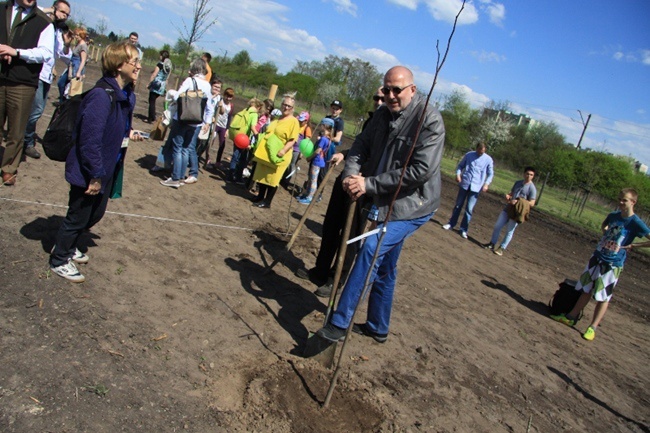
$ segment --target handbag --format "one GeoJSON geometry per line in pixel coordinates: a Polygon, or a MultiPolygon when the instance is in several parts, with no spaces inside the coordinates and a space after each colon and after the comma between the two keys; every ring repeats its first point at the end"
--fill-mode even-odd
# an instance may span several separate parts
{"type": "Polygon", "coordinates": [[[276,168],[278,164],[284,161],[284,157],[280,158],[277,157],[277,153],[283,146],[281,139],[272,132],[268,132],[265,136],[261,138],[254,152],[254,160],[260,164],[272,168],[276,168]]]}
{"type": "Polygon", "coordinates": [[[199,90],[197,86],[196,80],[192,77],[193,87],[193,91],[186,90],[184,94],[179,95],[177,102],[178,106],[178,120],[185,123],[202,123],[203,119],[203,114],[206,106],[207,100],[204,96],[203,91],[199,90]]]}
{"type": "Polygon", "coordinates": [[[70,84],[69,97],[72,97],[79,94],[83,93],[83,81],[75,78],[71,80],[70,84]]]}

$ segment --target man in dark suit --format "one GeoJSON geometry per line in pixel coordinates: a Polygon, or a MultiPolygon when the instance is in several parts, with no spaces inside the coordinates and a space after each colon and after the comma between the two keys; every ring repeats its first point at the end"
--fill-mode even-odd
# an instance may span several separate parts
{"type": "Polygon", "coordinates": [[[12,186],[16,181],[16,176],[23,152],[23,137],[37,87],[43,63],[53,57],[55,30],[51,21],[37,6],[35,0],[9,0],[0,4],[0,123],[7,123],[7,139],[1,167],[3,185],[12,186]]]}

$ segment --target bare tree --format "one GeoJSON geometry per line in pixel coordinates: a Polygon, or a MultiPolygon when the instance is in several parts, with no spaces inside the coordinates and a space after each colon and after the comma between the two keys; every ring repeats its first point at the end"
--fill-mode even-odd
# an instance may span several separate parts
{"type": "Polygon", "coordinates": [[[101,35],[105,36],[108,29],[108,25],[107,21],[105,17],[102,17],[98,22],[96,25],[96,30],[99,35],[101,35]]]}
{"type": "Polygon", "coordinates": [[[194,44],[201,40],[207,30],[218,21],[210,17],[213,9],[210,5],[211,0],[194,0],[192,18],[192,22],[188,26],[184,19],[181,19],[182,23],[182,28],[172,22],[172,25],[176,28],[179,33],[181,40],[187,44],[187,57],[191,54],[194,44]]]}

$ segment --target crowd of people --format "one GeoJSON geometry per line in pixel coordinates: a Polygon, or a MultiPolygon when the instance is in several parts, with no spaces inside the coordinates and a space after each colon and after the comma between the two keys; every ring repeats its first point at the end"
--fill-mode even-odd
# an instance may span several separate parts
{"type": "MultiPolygon", "coordinates": [[[[327,170],[345,160],[344,169],[334,182],[323,226],[321,245],[314,269],[299,269],[295,274],[318,284],[317,296],[329,296],[332,291],[332,265],[340,244],[346,211],[353,201],[357,203],[351,236],[361,234],[366,226],[377,227],[359,244],[349,246],[341,295],[329,321],[316,335],[331,342],[342,341],[350,324],[353,331],[383,344],[388,339],[399,257],[405,240],[433,217],[441,202],[441,164],[445,135],[444,122],[439,112],[418,92],[412,72],[402,65],[389,68],[377,93],[373,95],[374,107],[348,152],[337,151],[343,137],[342,101],[335,99],[330,105],[330,114],[318,121],[312,133],[310,112],[304,111],[295,116],[296,94],[284,93],[277,108],[273,100],[252,98],[238,114],[233,109],[234,90],[230,87],[222,91],[222,82],[211,69],[209,52],[194,60],[179,89],[167,89],[172,67],[169,52],[163,50],[146,86],[149,91],[148,123],[158,120],[156,105],[160,96],[165,98],[161,122],[169,124],[169,133],[152,171],[169,171],[171,175],[159,184],[176,189],[199,182],[199,158],[204,155],[206,170],[220,166],[227,170],[226,181],[243,185],[248,176],[252,206],[269,210],[280,185],[286,186],[295,173],[301,153],[310,164],[308,179],[297,201],[305,205],[321,198],[315,194],[327,170]],[[358,303],[368,294],[367,320],[363,323],[351,324],[358,303]],[[227,136],[235,144],[226,162],[227,136]]],[[[76,247],[80,234],[101,221],[110,198],[115,195],[129,140],[139,141],[144,138],[132,126],[136,97],[134,87],[141,70],[142,51],[137,47],[138,35],[133,31],[127,40],[106,46],[101,57],[102,76],[84,96],[77,116],[73,144],[65,163],[65,177],[70,185],[67,213],[60,227],[48,262],[53,273],[73,282],[86,281],[77,266],[91,259],[76,247]]],[[[59,104],[71,96],[72,82],[83,80],[88,59],[87,33],[82,27],[71,31],[65,23],[71,13],[68,0],[56,0],[51,8],[39,9],[33,0],[13,0],[0,5],[0,115],[8,127],[2,165],[2,183],[9,187],[16,185],[17,172],[23,153],[33,158],[41,157],[34,145],[35,124],[42,115],[54,74],[56,58],[68,65],[58,78],[59,104]]],[[[598,302],[594,318],[582,337],[593,341],[630,248],[650,246],[650,241],[632,244],[636,236],[650,238],[650,229],[633,213],[638,193],[626,188],[619,197],[619,210],[607,216],[602,226],[604,235],[575,288],[583,292],[573,310],[552,318],[572,327],[591,297],[598,302]]],[[[467,240],[473,210],[481,192],[486,192],[494,178],[493,161],[482,141],[462,158],[456,168],[457,198],[450,219],[442,228],[452,230],[465,209],[458,233],[467,240]]],[[[524,168],[524,179],[514,182],[485,247],[502,256],[511,242],[516,227],[526,220],[537,199],[534,167],[524,168]]]]}

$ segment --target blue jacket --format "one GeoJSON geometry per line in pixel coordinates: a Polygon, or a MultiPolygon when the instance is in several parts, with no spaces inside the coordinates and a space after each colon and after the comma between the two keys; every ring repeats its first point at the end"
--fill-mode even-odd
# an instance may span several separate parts
{"type": "Polygon", "coordinates": [[[105,192],[106,187],[113,177],[124,137],[128,135],[130,128],[133,110],[135,105],[135,95],[132,90],[132,85],[128,85],[124,90],[120,88],[115,78],[104,76],[96,83],[105,82],[113,89],[114,104],[106,90],[102,88],[93,88],[84,97],[78,112],[76,132],[74,139],[75,143],[66,160],[65,177],[70,184],[78,187],[87,188],[91,179],[100,178],[102,183],[101,188],[101,193],[105,192]]]}
{"type": "Polygon", "coordinates": [[[466,154],[457,166],[456,171],[457,176],[461,176],[460,188],[474,192],[481,192],[484,185],[488,185],[492,182],[493,176],[493,159],[486,153],[480,155],[475,151],[471,151],[466,154]]]}

